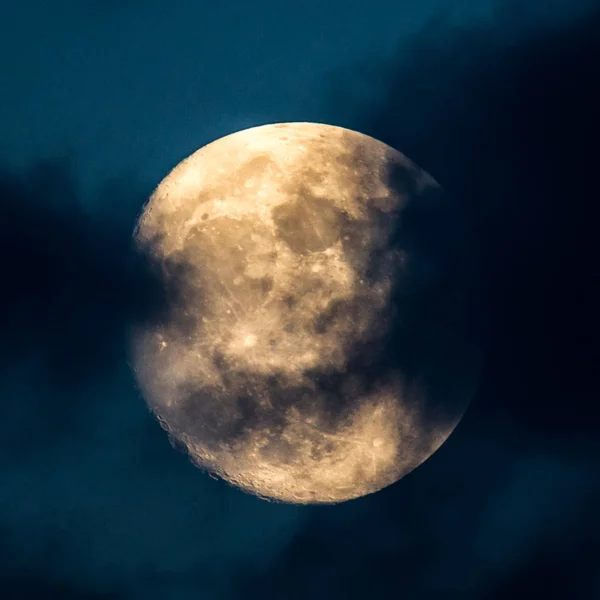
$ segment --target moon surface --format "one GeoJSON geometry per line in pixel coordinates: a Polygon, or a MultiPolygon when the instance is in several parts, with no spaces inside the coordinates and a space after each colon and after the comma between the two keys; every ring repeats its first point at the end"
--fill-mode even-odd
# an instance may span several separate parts
{"type": "Polygon", "coordinates": [[[137,248],[154,266],[168,300],[164,315],[136,327],[131,336],[132,363],[141,393],[174,442],[185,448],[196,465],[251,493],[267,499],[293,503],[335,503],[373,493],[397,481],[427,459],[448,437],[469,405],[476,379],[472,349],[461,329],[460,306],[444,261],[445,251],[432,250],[428,224],[436,206],[446,206],[444,193],[434,179],[401,153],[371,137],[346,129],[317,123],[282,123],[243,130],[210,143],[176,166],[158,186],[141,213],[133,238],[137,248]]]}

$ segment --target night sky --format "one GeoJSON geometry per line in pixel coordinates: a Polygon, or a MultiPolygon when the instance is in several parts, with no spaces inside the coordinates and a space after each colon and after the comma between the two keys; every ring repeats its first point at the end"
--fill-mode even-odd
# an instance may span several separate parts
{"type": "Polygon", "coordinates": [[[301,3],[188,0],[14,0],[0,9],[0,254],[0,599],[322,600],[399,598],[405,600],[600,599],[600,293],[597,147],[600,136],[600,8],[585,0],[402,0],[305,0],[301,3]],[[335,506],[302,507],[271,503],[249,496],[201,472],[172,446],[137,391],[126,357],[126,331],[131,323],[161,310],[162,298],[151,275],[130,251],[130,237],[139,211],[152,190],[174,165],[204,144],[243,128],[277,121],[316,121],[352,128],[391,144],[433,175],[458,204],[470,223],[460,242],[473,260],[468,290],[473,330],[480,340],[484,374],[471,407],[447,443],[411,475],[377,494],[335,506]]]}

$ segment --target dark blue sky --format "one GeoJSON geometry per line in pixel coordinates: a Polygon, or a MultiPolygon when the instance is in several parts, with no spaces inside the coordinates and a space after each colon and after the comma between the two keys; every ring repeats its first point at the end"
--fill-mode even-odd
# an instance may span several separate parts
{"type": "MultiPolygon", "coordinates": [[[[184,157],[208,141],[249,126],[281,120],[340,121],[339,109],[325,105],[322,90],[332,72],[360,61],[381,59],[391,54],[399,38],[418,32],[432,12],[457,5],[449,0],[412,0],[393,4],[382,0],[366,3],[359,0],[306,1],[295,6],[267,2],[140,1],[66,0],[50,3],[28,0],[8,5],[0,25],[1,85],[0,111],[5,116],[0,134],[7,141],[2,149],[2,159],[24,161],[46,154],[67,153],[77,158],[78,174],[90,183],[118,173],[134,173],[153,183],[184,157]]],[[[470,21],[489,8],[489,0],[463,0],[457,14],[470,21]]]]}
{"type": "Polygon", "coordinates": [[[596,167],[591,151],[600,133],[600,19],[591,2],[511,1],[308,1],[296,5],[262,2],[24,0],[0,8],[0,252],[4,258],[0,302],[0,594],[1,598],[288,599],[439,598],[443,599],[600,598],[600,578],[594,556],[600,556],[598,409],[598,302],[596,167]],[[485,350],[484,377],[473,405],[449,441],[415,473],[376,495],[334,507],[293,507],[256,500],[201,473],[171,446],[135,390],[124,352],[124,330],[154,294],[145,276],[129,266],[128,242],[137,214],[149,192],[176,163],[203,144],[244,127],[285,120],[313,120],[352,127],[390,143],[425,167],[459,202],[473,225],[464,243],[479,264],[473,282],[478,328],[485,350]]]}

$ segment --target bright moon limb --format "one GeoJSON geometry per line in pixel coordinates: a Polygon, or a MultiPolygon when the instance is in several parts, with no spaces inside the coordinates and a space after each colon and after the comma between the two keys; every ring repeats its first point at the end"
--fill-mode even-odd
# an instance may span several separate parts
{"type": "Polygon", "coordinates": [[[347,129],[315,123],[282,123],[243,130],[206,145],[177,166],[159,185],[142,212],[134,236],[137,247],[156,265],[169,299],[168,309],[158,322],[137,327],[132,335],[132,357],[137,380],[146,401],[170,435],[184,445],[195,463],[244,490],[266,498],[293,503],[335,503],[373,493],[397,481],[427,459],[451,433],[469,404],[476,378],[472,351],[436,283],[447,276],[432,261],[419,236],[419,222],[410,216],[444,194],[437,182],[403,155],[375,139],[347,129]]]}

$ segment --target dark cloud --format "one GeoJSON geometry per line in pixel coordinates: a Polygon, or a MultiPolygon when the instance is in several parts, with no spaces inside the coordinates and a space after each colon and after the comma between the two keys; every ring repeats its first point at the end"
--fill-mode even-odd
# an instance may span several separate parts
{"type": "Polygon", "coordinates": [[[230,585],[224,572],[238,564],[266,562],[297,526],[297,510],[293,507],[276,508],[201,475],[183,455],[172,450],[165,434],[150,415],[135,388],[127,362],[127,328],[164,312],[163,296],[147,263],[132,251],[131,236],[138,212],[150,192],[131,180],[108,181],[95,198],[84,200],[67,160],[42,161],[21,173],[0,172],[0,253],[4,257],[0,298],[0,475],[0,596],[13,599],[44,598],[161,598],[168,595],[217,597],[230,585]]]}
{"type": "Polygon", "coordinates": [[[545,24],[541,16],[539,28],[523,26],[523,18],[512,16],[513,3],[499,4],[494,24],[468,28],[436,22],[412,44],[400,47],[398,63],[388,69],[389,81],[384,99],[364,124],[369,132],[406,152],[436,176],[455,198],[471,222],[468,246],[478,259],[480,270],[474,283],[480,295],[482,333],[488,344],[498,400],[529,432],[594,435],[600,413],[594,398],[599,382],[597,364],[600,331],[597,257],[600,243],[595,224],[598,211],[594,200],[598,187],[593,147],[600,131],[600,75],[598,71],[600,17],[593,15],[569,23],[568,12],[561,23],[545,24]]]}
{"type": "MultiPolygon", "coordinates": [[[[598,433],[599,429],[600,289],[597,173],[594,147],[600,134],[600,12],[588,11],[582,19],[557,3],[520,9],[512,2],[498,3],[492,21],[467,27],[446,17],[435,18],[418,37],[401,45],[394,60],[359,72],[358,76],[376,89],[342,124],[368,133],[403,151],[440,181],[470,222],[462,248],[477,261],[470,280],[474,324],[485,347],[485,375],[473,406],[446,446],[400,484],[330,512],[315,509],[308,524],[266,575],[247,574],[264,598],[358,598],[396,594],[406,598],[590,598],[599,592],[595,561],[600,537],[600,521],[594,511],[600,491],[598,433]]],[[[349,98],[356,82],[337,73],[333,98],[349,98]]]]}
{"type": "MultiPolygon", "coordinates": [[[[463,245],[477,261],[472,283],[474,322],[486,347],[486,373],[475,402],[445,447],[405,480],[372,496],[334,507],[297,509],[254,500],[202,476],[173,450],[134,394],[125,362],[124,332],[133,319],[151,314],[161,299],[145,269],[138,269],[128,247],[135,218],[148,191],[125,181],[112,182],[92,208],[83,204],[74,178],[63,162],[42,163],[25,172],[0,175],[0,247],[3,256],[0,325],[3,335],[0,356],[1,387],[0,592],[6,598],[230,597],[235,598],[353,598],[398,596],[419,599],[594,598],[600,587],[594,558],[599,552],[598,410],[599,307],[595,145],[600,133],[600,15],[589,13],[584,19],[546,18],[535,1],[525,9],[506,2],[490,24],[468,27],[440,18],[399,51],[393,62],[362,71],[373,91],[346,124],[396,146],[432,174],[462,207],[471,225],[463,245]]],[[[338,73],[339,96],[351,110],[338,73]]],[[[558,3],[545,3],[558,16],[558,3]]]]}
{"type": "MultiPolygon", "coordinates": [[[[0,352],[0,372],[5,380],[20,372],[28,373],[49,396],[60,394],[61,402],[47,401],[41,396],[29,408],[44,419],[37,420],[45,429],[34,433],[44,435],[71,427],[79,410],[84,409],[80,395],[82,385],[97,383],[111,376],[124,358],[126,328],[160,310],[160,289],[141,260],[132,253],[130,241],[136,215],[144,196],[117,181],[108,184],[97,200],[96,209],[85,208],[67,160],[42,161],[21,174],[0,173],[0,252],[3,257],[3,285],[0,297],[0,326],[3,342],[0,352]]],[[[13,423],[9,412],[15,416],[16,407],[5,402],[2,406],[4,424],[13,423]]],[[[7,429],[8,439],[15,443],[19,431],[7,429]]]]}

